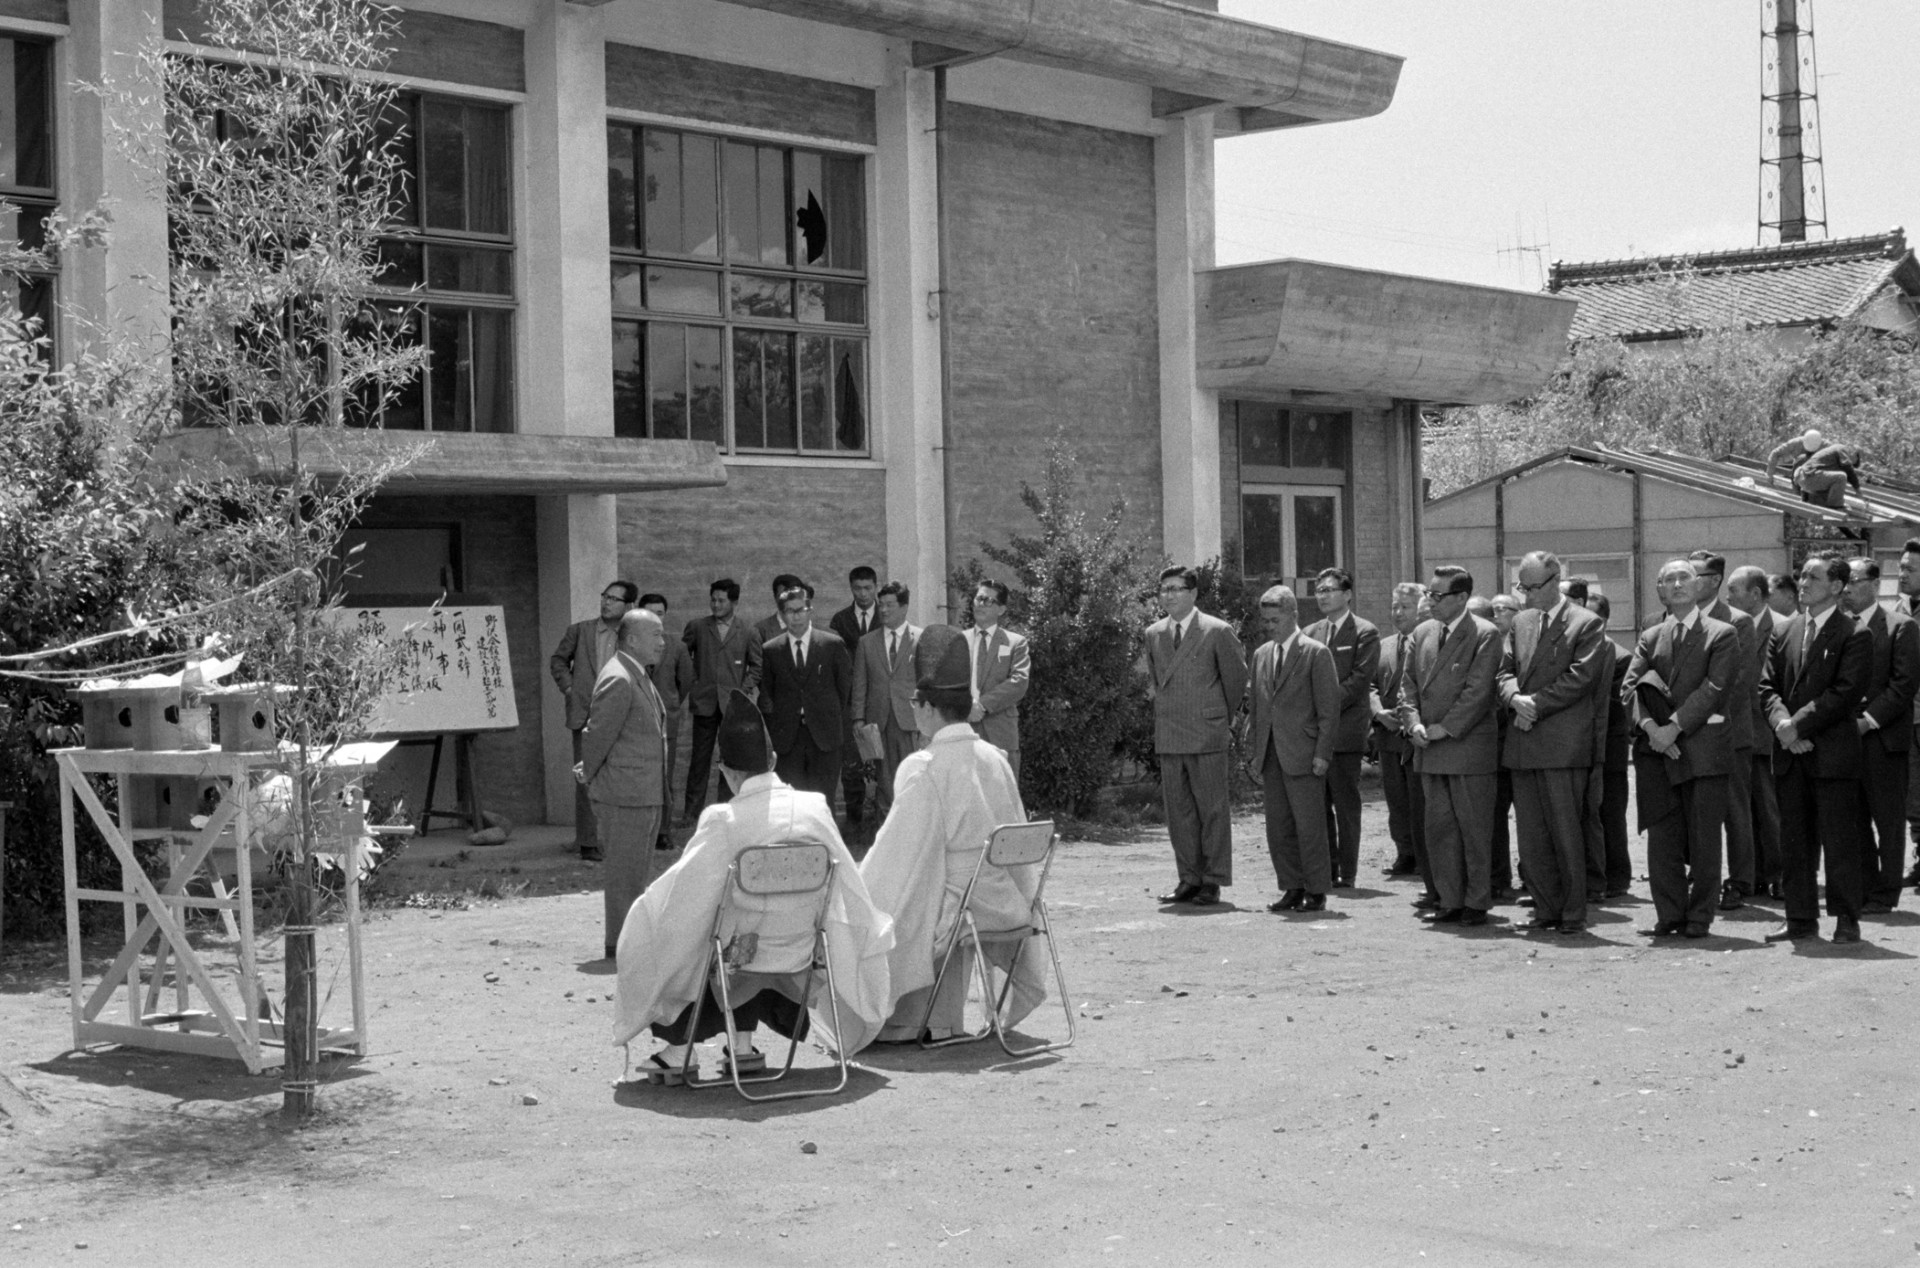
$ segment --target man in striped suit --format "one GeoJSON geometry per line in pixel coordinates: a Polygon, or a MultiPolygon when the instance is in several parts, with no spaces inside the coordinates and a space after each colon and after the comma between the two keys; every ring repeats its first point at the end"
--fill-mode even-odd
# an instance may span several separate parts
{"type": "Polygon", "coordinates": [[[1359,851],[1361,799],[1359,781],[1361,763],[1368,741],[1371,687],[1380,656],[1380,638],[1377,626],[1352,612],[1353,578],[1344,568],[1326,568],[1316,576],[1315,598],[1323,618],[1302,630],[1305,636],[1331,651],[1343,695],[1337,723],[1332,764],[1326,776],[1327,810],[1332,847],[1333,886],[1348,889],[1356,883],[1359,851]]]}
{"type": "Polygon", "coordinates": [[[1395,633],[1381,642],[1370,704],[1373,720],[1373,739],[1380,763],[1390,836],[1396,848],[1395,860],[1385,873],[1389,878],[1418,873],[1429,886],[1424,837],[1424,804],[1417,775],[1412,770],[1412,746],[1406,737],[1397,705],[1400,684],[1426,588],[1419,582],[1402,582],[1395,585],[1389,610],[1395,633]]]}
{"type": "Polygon", "coordinates": [[[1232,860],[1229,761],[1230,726],[1247,687],[1248,672],[1240,640],[1227,622],[1197,610],[1198,574],[1191,568],[1171,567],[1161,573],[1160,602],[1168,615],[1148,627],[1143,661],[1155,718],[1155,749],[1160,759],[1163,800],[1178,871],[1178,885],[1159,902],[1203,905],[1218,903],[1222,886],[1230,885],[1232,860]]]}

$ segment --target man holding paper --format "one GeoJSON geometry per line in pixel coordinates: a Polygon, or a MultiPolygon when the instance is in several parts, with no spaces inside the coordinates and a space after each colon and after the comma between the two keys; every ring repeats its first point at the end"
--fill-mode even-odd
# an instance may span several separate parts
{"type": "Polygon", "coordinates": [[[1652,936],[1707,937],[1716,910],[1722,875],[1722,838],[1734,752],[1728,710],[1745,703],[1728,699],[1728,687],[1738,678],[1738,639],[1732,626],[1706,616],[1696,605],[1696,571],[1686,559],[1674,559],[1661,568],[1656,590],[1670,618],[1643,631],[1623,681],[1633,721],[1640,824],[1648,838],[1648,868],[1656,915],[1652,936]]]}

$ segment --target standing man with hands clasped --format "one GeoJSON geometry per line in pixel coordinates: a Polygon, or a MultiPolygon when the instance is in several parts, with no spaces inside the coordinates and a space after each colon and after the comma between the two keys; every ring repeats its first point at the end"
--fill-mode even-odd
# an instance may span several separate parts
{"type": "MultiPolygon", "coordinates": [[[[549,661],[550,674],[566,700],[565,724],[572,736],[575,763],[582,757],[582,736],[597,675],[615,653],[621,621],[635,606],[640,591],[632,581],[620,580],[609,582],[600,595],[598,617],[569,625],[549,661]]],[[[601,858],[591,800],[584,784],[576,792],[576,847],[581,857],[590,861],[601,858]]]]}
{"type": "Polygon", "coordinates": [[[1610,672],[1602,620],[1560,592],[1561,562],[1554,554],[1534,550],[1521,559],[1517,586],[1526,598],[1506,640],[1497,684],[1500,701],[1513,715],[1504,743],[1503,764],[1511,772],[1519,853],[1535,903],[1532,927],[1572,935],[1586,929],[1589,868],[1586,802],[1596,746],[1595,685],[1603,667],[1610,672]]]}
{"type": "Polygon", "coordinates": [[[1341,682],[1330,649],[1299,630],[1297,600],[1289,586],[1275,585],[1261,595],[1260,612],[1268,639],[1256,652],[1251,688],[1253,695],[1248,767],[1263,785],[1267,839],[1281,897],[1267,907],[1271,913],[1324,911],[1327,892],[1334,882],[1327,777],[1334,764],[1343,699],[1341,682]]]}
{"type": "Polygon", "coordinates": [[[1416,628],[1408,664],[1403,673],[1400,700],[1405,732],[1415,749],[1415,767],[1422,779],[1427,819],[1427,846],[1433,886],[1439,896],[1435,924],[1484,925],[1493,900],[1491,870],[1493,818],[1499,757],[1495,688],[1500,659],[1500,638],[1494,625],[1466,610],[1473,588],[1473,576],[1458,566],[1444,565],[1434,568],[1429,588],[1433,617],[1416,628]]]}
{"type": "Polygon", "coordinates": [[[605,864],[605,946],[607,957],[614,958],[624,917],[651,880],[658,826],[665,809],[666,765],[665,710],[647,671],[659,660],[666,639],[659,618],[647,609],[634,609],[621,618],[617,650],[595,679],[582,744],[582,758],[573,770],[591,796],[605,864]]]}
{"type": "Polygon", "coordinates": [[[979,736],[1003,750],[1017,781],[1020,769],[1019,703],[1027,693],[1030,669],[1030,651],[1026,637],[1001,626],[1010,596],[1005,584],[987,579],[976,587],[972,607],[973,626],[967,633],[974,699],[967,718],[979,736]]]}
{"type": "Polygon", "coordinates": [[[1194,569],[1175,566],[1162,571],[1158,598],[1167,615],[1147,629],[1141,666],[1148,676],[1147,690],[1154,706],[1155,750],[1160,759],[1163,800],[1178,871],[1178,885],[1158,901],[1206,906],[1219,902],[1221,888],[1232,883],[1231,805],[1229,760],[1230,726],[1248,684],[1247,666],[1240,642],[1229,623],[1197,610],[1198,576],[1194,569]]]}

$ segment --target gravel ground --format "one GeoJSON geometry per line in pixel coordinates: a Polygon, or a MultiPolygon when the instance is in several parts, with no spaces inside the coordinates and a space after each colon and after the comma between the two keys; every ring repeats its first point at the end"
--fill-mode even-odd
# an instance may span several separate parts
{"type": "MultiPolygon", "coordinates": [[[[1645,884],[1579,939],[1517,933],[1526,911],[1502,906],[1486,929],[1445,931],[1415,922],[1411,883],[1379,879],[1389,854],[1381,805],[1369,803],[1361,884],[1316,918],[1266,915],[1274,891],[1257,815],[1236,821],[1237,883],[1220,909],[1161,909],[1151,899],[1173,879],[1164,832],[1065,846],[1051,885],[1080,1039],[1070,1051],[1014,1062],[990,1044],[945,1050],[869,1049],[841,1097],[748,1107],[729,1091],[615,1090],[623,1054],[608,1044],[611,1012],[592,871],[565,858],[556,833],[514,875],[538,881],[520,895],[453,910],[382,909],[366,928],[373,1054],[330,1070],[321,1122],[296,1132],[277,1125],[278,1083],[228,1063],[120,1048],[70,1054],[63,947],[10,946],[0,964],[0,1264],[533,1264],[932,1263],[1698,1264],[1911,1263],[1920,1260],[1917,912],[1869,920],[1861,947],[1763,944],[1776,909],[1733,912],[1707,940],[1649,944],[1645,884]]],[[[456,892],[489,866],[484,858],[442,865],[439,879],[456,892]]],[[[1057,1007],[1029,1021],[1034,1036],[1065,1029],[1057,1007]]],[[[802,1078],[821,1079],[827,1059],[807,1048],[802,1078]]]]}

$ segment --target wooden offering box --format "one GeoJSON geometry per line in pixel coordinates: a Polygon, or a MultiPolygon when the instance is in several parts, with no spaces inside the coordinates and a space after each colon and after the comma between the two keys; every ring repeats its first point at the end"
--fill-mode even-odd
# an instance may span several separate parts
{"type": "Polygon", "coordinates": [[[168,751],[181,748],[180,715],[181,692],[177,683],[138,686],[119,684],[80,687],[69,694],[81,701],[88,748],[97,750],[132,748],[139,751],[168,751]]]}
{"type": "Polygon", "coordinates": [[[277,702],[291,696],[294,690],[290,686],[266,683],[248,683],[206,690],[203,697],[217,709],[219,748],[226,752],[267,752],[277,749],[277,702]]]}
{"type": "Polygon", "coordinates": [[[133,709],[129,703],[116,697],[111,686],[85,686],[68,692],[69,697],[81,703],[86,747],[96,750],[122,750],[133,747],[133,709]]]}

